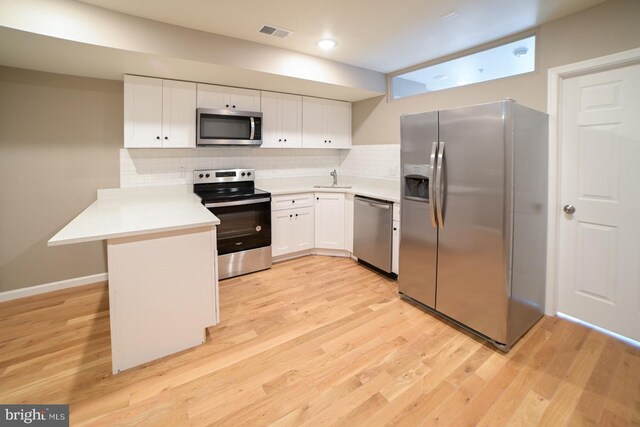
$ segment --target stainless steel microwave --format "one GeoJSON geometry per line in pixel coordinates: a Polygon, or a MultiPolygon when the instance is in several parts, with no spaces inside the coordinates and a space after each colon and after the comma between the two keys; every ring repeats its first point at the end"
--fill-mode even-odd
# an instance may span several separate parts
{"type": "Polygon", "coordinates": [[[197,146],[204,146],[228,145],[245,146],[260,146],[262,143],[262,112],[255,112],[239,111],[223,109],[215,109],[197,108],[197,146]]]}

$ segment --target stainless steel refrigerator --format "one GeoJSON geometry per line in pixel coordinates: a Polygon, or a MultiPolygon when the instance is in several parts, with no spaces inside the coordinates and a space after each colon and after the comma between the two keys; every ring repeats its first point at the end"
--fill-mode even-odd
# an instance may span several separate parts
{"type": "Polygon", "coordinates": [[[506,351],[543,315],[545,295],[546,255],[548,116],[507,99],[499,102],[456,109],[401,116],[401,160],[402,166],[401,235],[398,282],[400,295],[456,322],[506,351]]]}

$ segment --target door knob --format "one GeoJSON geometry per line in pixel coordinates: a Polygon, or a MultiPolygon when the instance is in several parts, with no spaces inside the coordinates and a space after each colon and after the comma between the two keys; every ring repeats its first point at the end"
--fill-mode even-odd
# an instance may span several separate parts
{"type": "Polygon", "coordinates": [[[568,214],[572,214],[575,213],[575,207],[572,205],[568,204],[563,207],[564,212],[568,214]]]}

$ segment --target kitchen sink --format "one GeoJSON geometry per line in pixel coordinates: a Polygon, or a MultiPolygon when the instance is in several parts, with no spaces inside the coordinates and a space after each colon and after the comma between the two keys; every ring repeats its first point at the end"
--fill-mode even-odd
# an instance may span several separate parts
{"type": "Polygon", "coordinates": [[[334,189],[347,189],[352,188],[352,186],[336,185],[314,185],[314,188],[334,189]]]}

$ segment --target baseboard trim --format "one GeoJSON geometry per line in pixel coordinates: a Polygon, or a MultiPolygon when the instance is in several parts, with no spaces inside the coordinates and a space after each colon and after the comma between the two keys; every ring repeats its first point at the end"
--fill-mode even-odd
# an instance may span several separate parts
{"type": "Polygon", "coordinates": [[[330,256],[337,257],[350,257],[357,261],[357,258],[353,257],[349,251],[343,250],[322,249],[316,248],[295,252],[277,256],[272,258],[273,263],[285,261],[310,255],[330,256]]]}
{"type": "Polygon", "coordinates": [[[0,302],[4,302],[26,297],[74,287],[106,281],[108,280],[108,273],[100,273],[92,275],[74,278],[30,287],[0,292],[0,302]]]}
{"type": "Polygon", "coordinates": [[[348,251],[344,250],[326,249],[318,248],[314,248],[311,252],[315,255],[327,256],[340,257],[351,257],[351,253],[348,251]]]}

